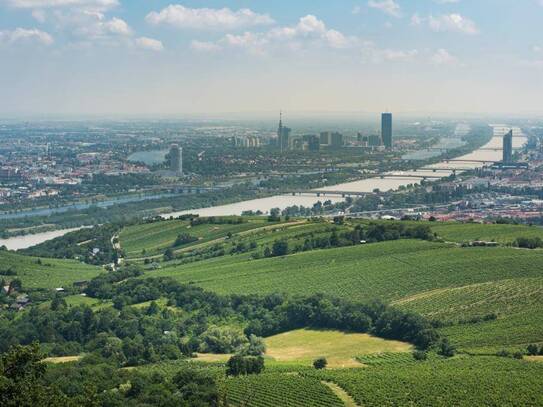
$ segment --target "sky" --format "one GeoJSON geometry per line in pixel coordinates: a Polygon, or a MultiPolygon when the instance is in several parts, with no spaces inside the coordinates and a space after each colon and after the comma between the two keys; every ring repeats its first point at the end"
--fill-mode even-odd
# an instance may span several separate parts
{"type": "Polygon", "coordinates": [[[261,112],[373,112],[386,111],[419,114],[495,114],[543,116],[543,0],[275,0],[271,1],[81,0],[0,0],[0,117],[33,116],[112,116],[181,117],[185,115],[254,114],[261,112]]]}

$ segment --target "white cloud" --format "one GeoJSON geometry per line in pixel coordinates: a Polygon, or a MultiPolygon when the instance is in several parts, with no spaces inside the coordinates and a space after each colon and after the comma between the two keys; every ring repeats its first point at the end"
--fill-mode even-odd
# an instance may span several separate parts
{"type": "Polygon", "coordinates": [[[115,17],[111,19],[111,20],[103,22],[104,29],[113,34],[124,35],[131,35],[132,32],[128,24],[123,20],[115,17]]]}
{"type": "Polygon", "coordinates": [[[218,51],[222,49],[219,45],[213,42],[205,41],[201,41],[193,40],[190,45],[191,49],[202,52],[214,52],[218,51]]]}
{"type": "Polygon", "coordinates": [[[200,41],[192,41],[191,48],[198,51],[216,51],[228,48],[234,48],[243,49],[255,55],[265,55],[272,51],[292,50],[299,51],[311,47],[327,47],[337,49],[353,47],[357,44],[357,38],[353,37],[348,37],[336,30],[327,28],[324,22],[313,15],[307,15],[300,18],[297,24],[293,26],[276,27],[264,32],[253,32],[247,31],[241,34],[228,33],[223,38],[216,42],[200,41]]]}
{"type": "Polygon", "coordinates": [[[207,8],[190,8],[179,5],[170,5],[158,12],[153,11],[146,16],[146,21],[152,24],[166,24],[181,28],[202,29],[218,29],[223,30],[271,24],[275,21],[267,14],[258,14],[249,9],[242,9],[235,11],[228,8],[217,9],[207,8]]]}
{"type": "Polygon", "coordinates": [[[404,50],[390,49],[380,49],[372,42],[366,42],[362,44],[361,52],[363,60],[370,63],[379,64],[387,61],[390,62],[407,62],[415,60],[420,54],[417,49],[404,50]]]}
{"type": "Polygon", "coordinates": [[[537,53],[542,52],[543,50],[543,48],[540,46],[536,46],[538,45],[534,46],[533,47],[533,51],[537,53]]]}
{"type": "Polygon", "coordinates": [[[52,17],[57,27],[68,32],[76,42],[81,40],[86,41],[103,41],[110,42],[118,38],[129,37],[133,34],[132,30],[124,20],[115,17],[108,19],[102,12],[96,11],[74,9],[67,12],[57,10],[52,13],[52,17]]]}
{"type": "Polygon", "coordinates": [[[351,12],[354,15],[360,14],[360,13],[362,10],[363,9],[359,6],[354,6],[351,12]]]}
{"type": "Polygon", "coordinates": [[[52,36],[46,32],[34,28],[32,29],[16,28],[15,30],[7,31],[0,31],[0,44],[5,43],[12,44],[17,42],[30,41],[34,41],[44,45],[51,45],[54,41],[52,36]]]}
{"type": "Polygon", "coordinates": [[[412,15],[411,20],[411,25],[415,26],[419,26],[423,23],[424,19],[420,17],[417,13],[416,13],[412,15]]]}
{"type": "Polygon", "coordinates": [[[457,62],[457,58],[452,55],[445,49],[441,48],[442,49],[439,49],[431,56],[430,60],[433,64],[438,65],[447,65],[454,64],[457,62]]]}
{"type": "Polygon", "coordinates": [[[442,15],[435,17],[431,15],[427,19],[429,27],[434,31],[438,32],[449,31],[458,32],[471,35],[478,34],[479,30],[476,25],[473,21],[459,14],[454,13],[452,14],[442,15]]]}
{"type": "Polygon", "coordinates": [[[148,50],[155,51],[159,52],[164,50],[164,47],[161,41],[154,39],[146,37],[140,37],[135,39],[135,43],[137,47],[143,49],[148,50]]]}
{"type": "Polygon", "coordinates": [[[313,15],[307,15],[300,18],[297,25],[289,27],[280,27],[270,30],[267,35],[268,38],[280,41],[283,40],[311,40],[314,42],[323,42],[327,45],[333,48],[345,48],[350,46],[356,42],[355,37],[347,37],[342,33],[336,30],[327,28],[324,22],[313,15]]]}
{"type": "Polygon", "coordinates": [[[32,17],[37,21],[41,23],[44,23],[46,19],[46,15],[44,11],[39,9],[37,9],[32,11],[32,17]]]}
{"type": "Polygon", "coordinates": [[[20,8],[38,9],[43,8],[66,7],[86,7],[101,10],[105,10],[119,5],[119,0],[6,0],[7,4],[13,7],[20,8]]]}
{"type": "Polygon", "coordinates": [[[393,0],[368,0],[368,6],[372,8],[378,9],[391,16],[396,17],[401,17],[401,9],[398,3],[393,0]]]}

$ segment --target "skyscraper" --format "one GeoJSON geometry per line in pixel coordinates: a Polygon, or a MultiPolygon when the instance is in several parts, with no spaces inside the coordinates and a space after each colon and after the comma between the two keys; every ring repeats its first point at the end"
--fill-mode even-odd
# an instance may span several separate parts
{"type": "Polygon", "coordinates": [[[503,140],[503,163],[507,164],[512,162],[512,157],[513,149],[512,145],[513,135],[513,131],[511,130],[506,134],[504,135],[503,140]]]}
{"type": "Polygon", "coordinates": [[[280,117],[278,129],[277,134],[279,147],[281,152],[283,152],[289,149],[289,141],[291,129],[282,125],[282,112],[280,112],[280,117]]]}
{"type": "Polygon", "coordinates": [[[330,145],[331,143],[330,138],[331,140],[330,133],[331,132],[321,132],[320,135],[320,144],[323,145],[330,145]]]}
{"type": "Polygon", "coordinates": [[[383,144],[387,149],[391,149],[393,147],[392,124],[392,113],[382,113],[381,124],[381,135],[383,144]]]}
{"type": "Polygon", "coordinates": [[[333,148],[341,148],[343,145],[343,136],[341,133],[337,132],[333,132],[331,135],[331,141],[330,143],[333,148]]]}
{"type": "Polygon", "coordinates": [[[170,171],[176,174],[177,175],[182,175],[182,148],[181,148],[176,144],[172,144],[170,148],[169,156],[170,162],[170,171]]]}

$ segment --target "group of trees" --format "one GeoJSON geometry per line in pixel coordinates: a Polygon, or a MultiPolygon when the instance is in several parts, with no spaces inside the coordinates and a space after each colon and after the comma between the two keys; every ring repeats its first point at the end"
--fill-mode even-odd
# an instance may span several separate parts
{"type": "Polygon", "coordinates": [[[357,303],[321,295],[294,297],[276,294],[265,296],[232,295],[222,296],[191,285],[183,285],[170,278],[137,279],[141,272],[138,268],[132,267],[101,275],[91,280],[86,290],[87,295],[112,302],[114,306],[94,309],[87,306],[68,306],[60,297],[53,300],[49,307],[32,307],[29,311],[12,318],[5,313],[0,316],[0,351],[5,351],[12,345],[29,344],[35,341],[52,344],[50,354],[59,356],[89,352],[111,360],[121,367],[189,356],[195,351],[237,353],[245,356],[257,356],[265,350],[259,338],[303,327],[327,328],[358,332],[370,332],[380,337],[408,341],[421,348],[429,348],[439,337],[430,322],[420,316],[395,309],[378,302],[357,303]],[[243,321],[244,331],[228,327],[232,320],[243,321]],[[162,307],[152,301],[166,297],[168,307],[162,307]],[[147,307],[129,307],[144,302],[151,302],[147,307]],[[170,306],[181,308],[185,312],[178,312],[170,306]]]}
{"type": "Polygon", "coordinates": [[[543,346],[539,346],[536,344],[531,344],[527,346],[527,354],[531,356],[539,355],[543,355],[543,346]]]}
{"type": "Polygon", "coordinates": [[[118,255],[111,242],[112,236],[120,230],[121,226],[113,224],[106,224],[82,229],[68,233],[63,236],[50,240],[23,250],[23,253],[32,256],[48,257],[68,259],[78,259],[86,263],[91,264],[99,265],[116,262],[118,255]]]}
{"type": "MultiPolygon", "coordinates": [[[[360,224],[351,229],[342,232],[338,229],[334,228],[329,232],[312,234],[305,239],[303,244],[289,245],[288,239],[280,239],[275,241],[271,247],[265,247],[263,253],[263,257],[276,257],[298,252],[319,249],[350,246],[365,243],[370,243],[407,238],[414,239],[433,240],[435,237],[431,230],[430,226],[421,224],[414,225],[397,222],[386,223],[384,222],[372,222],[366,225],[360,224]]],[[[260,257],[258,254],[253,257],[260,257]]]]}
{"type": "Polygon", "coordinates": [[[56,365],[45,364],[37,343],[26,346],[14,346],[0,356],[0,406],[5,407],[33,407],[37,406],[60,407],[96,407],[100,406],[117,407],[131,407],[153,405],[159,405],[165,407],[211,407],[219,405],[219,391],[216,379],[210,371],[195,368],[188,365],[181,365],[173,375],[167,376],[157,371],[148,372],[135,370],[118,369],[106,359],[89,355],[76,364],[56,365]]]}
{"type": "Polygon", "coordinates": [[[521,248],[534,249],[543,247],[543,241],[541,238],[537,237],[519,237],[515,240],[514,245],[521,248]]]}

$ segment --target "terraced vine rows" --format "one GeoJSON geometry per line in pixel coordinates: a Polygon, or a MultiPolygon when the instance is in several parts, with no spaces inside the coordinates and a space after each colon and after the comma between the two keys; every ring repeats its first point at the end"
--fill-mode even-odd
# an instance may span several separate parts
{"type": "Polygon", "coordinates": [[[456,357],[449,360],[435,362],[431,361],[412,364],[389,364],[358,369],[332,370],[310,373],[314,377],[335,382],[348,392],[358,404],[368,406],[397,406],[401,405],[438,406],[532,406],[543,405],[543,363],[519,361],[509,358],[485,357],[456,357]]]}
{"type": "Polygon", "coordinates": [[[227,378],[224,382],[228,401],[231,405],[241,407],[344,407],[343,403],[329,387],[312,377],[303,377],[296,374],[274,373],[263,373],[265,374],[233,378],[227,378]]]}

